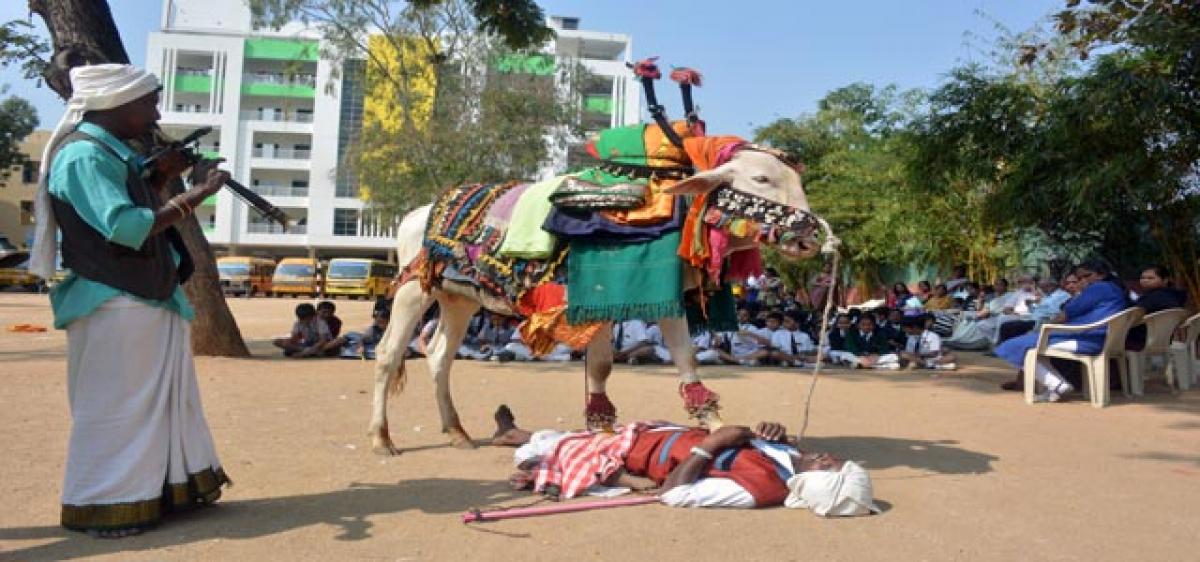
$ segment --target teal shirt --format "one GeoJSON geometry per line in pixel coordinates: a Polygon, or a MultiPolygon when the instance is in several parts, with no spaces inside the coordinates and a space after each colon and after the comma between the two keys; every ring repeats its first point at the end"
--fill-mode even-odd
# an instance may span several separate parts
{"type": "MultiPolygon", "coordinates": [[[[48,188],[51,195],[70,204],[84,221],[111,242],[135,249],[140,248],[148,236],[154,222],[154,210],[135,206],[128,195],[126,184],[136,153],[106,130],[92,123],[85,122],[79,125],[78,130],[102,142],[121,157],[116,159],[111,152],[91,142],[83,141],[72,142],[61,149],[52,162],[48,188]]],[[[141,299],[115,288],[72,273],[50,292],[55,328],[63,329],[73,320],[86,316],[110,299],[122,295],[175,312],[187,320],[194,319],[194,313],[181,288],[177,286],[171,298],[163,301],[141,299]]]]}

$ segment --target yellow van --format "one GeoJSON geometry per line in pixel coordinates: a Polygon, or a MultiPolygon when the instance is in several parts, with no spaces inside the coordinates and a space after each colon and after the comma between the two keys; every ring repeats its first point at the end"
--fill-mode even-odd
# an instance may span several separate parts
{"type": "Polygon", "coordinates": [[[300,295],[315,297],[321,293],[321,279],[320,264],[316,260],[307,258],[285,258],[280,260],[274,271],[272,282],[272,293],[276,296],[290,295],[294,297],[300,295]]]}
{"type": "Polygon", "coordinates": [[[276,265],[273,260],[262,258],[239,256],[230,256],[217,259],[217,264],[222,291],[226,294],[252,296],[258,293],[265,295],[270,294],[272,289],[272,279],[276,265]]]}
{"type": "Polygon", "coordinates": [[[377,260],[350,258],[338,258],[330,261],[326,276],[325,292],[327,296],[334,297],[342,295],[355,299],[361,296],[370,299],[386,295],[388,288],[398,269],[396,265],[377,260]]]}
{"type": "Polygon", "coordinates": [[[28,260],[27,260],[14,267],[0,268],[0,288],[15,287],[19,287],[31,291],[39,291],[43,285],[43,281],[37,276],[30,272],[28,266],[28,260]]]}

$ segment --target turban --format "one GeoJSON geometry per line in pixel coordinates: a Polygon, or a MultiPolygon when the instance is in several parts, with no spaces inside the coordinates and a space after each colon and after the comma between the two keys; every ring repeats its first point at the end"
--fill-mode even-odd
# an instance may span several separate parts
{"type": "Polygon", "coordinates": [[[111,109],[124,105],[157,91],[161,87],[158,79],[145,71],[129,65],[119,64],[103,64],[74,67],[69,74],[73,92],[67,103],[66,111],[46,144],[41,163],[38,189],[35,198],[35,239],[30,261],[30,272],[47,280],[55,273],[57,246],[57,223],[53,215],[47,183],[53,152],[62,138],[74,130],[86,112],[111,109]]]}
{"type": "Polygon", "coordinates": [[[839,471],[822,470],[801,472],[788,479],[789,494],[783,503],[790,508],[808,508],[816,514],[824,517],[833,516],[853,516],[880,512],[879,508],[874,504],[871,480],[866,470],[852,461],[846,461],[839,471]]]}

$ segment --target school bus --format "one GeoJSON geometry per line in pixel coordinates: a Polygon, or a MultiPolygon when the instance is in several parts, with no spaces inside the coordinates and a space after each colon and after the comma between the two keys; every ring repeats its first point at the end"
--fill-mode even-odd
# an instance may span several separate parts
{"type": "Polygon", "coordinates": [[[217,264],[222,291],[226,294],[252,296],[258,293],[265,295],[270,294],[272,289],[272,277],[276,266],[273,260],[262,258],[239,256],[230,256],[217,259],[217,264]]]}
{"type": "Polygon", "coordinates": [[[370,299],[386,295],[388,288],[398,269],[396,265],[377,260],[350,258],[338,258],[330,261],[326,276],[325,294],[333,298],[341,294],[356,300],[360,296],[370,299]]]}
{"type": "Polygon", "coordinates": [[[317,260],[306,258],[285,258],[280,260],[275,269],[272,281],[272,293],[276,296],[290,295],[294,297],[301,295],[316,297],[321,293],[322,287],[321,269],[320,264],[317,260]]]}

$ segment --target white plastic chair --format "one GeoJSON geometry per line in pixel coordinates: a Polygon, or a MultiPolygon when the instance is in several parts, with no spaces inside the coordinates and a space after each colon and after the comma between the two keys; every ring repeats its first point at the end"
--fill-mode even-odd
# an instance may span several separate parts
{"type": "Polygon", "coordinates": [[[1035,371],[1039,357],[1053,357],[1067,359],[1083,363],[1085,370],[1083,382],[1093,407],[1106,407],[1110,402],[1109,379],[1109,361],[1115,359],[1121,372],[1121,380],[1127,393],[1127,367],[1125,359],[1125,340],[1128,330],[1145,315],[1142,309],[1133,307],[1093,323],[1081,325],[1043,324],[1040,329],[1037,346],[1027,352],[1024,358],[1025,396],[1026,403],[1033,404],[1035,396],[1035,371]],[[1101,352],[1096,355],[1086,355],[1064,350],[1049,348],[1051,334],[1066,334],[1087,332],[1106,326],[1106,337],[1101,352]]]}
{"type": "Polygon", "coordinates": [[[1170,359],[1167,371],[1167,377],[1169,384],[1173,378],[1178,390],[1188,390],[1194,382],[1200,385],[1200,355],[1197,351],[1197,345],[1200,340],[1200,314],[1196,314],[1184,321],[1180,327],[1183,336],[1182,341],[1175,341],[1170,344],[1170,359]]]}
{"type": "MultiPolygon", "coordinates": [[[[1169,355],[1172,336],[1175,330],[1186,317],[1187,311],[1181,308],[1172,308],[1145,315],[1140,323],[1146,326],[1146,339],[1144,348],[1139,351],[1127,350],[1128,370],[1129,381],[1126,387],[1134,396],[1142,396],[1144,392],[1144,384],[1150,356],[1162,356],[1165,360],[1169,355]]],[[[1170,384],[1171,373],[1166,373],[1170,384]]]]}

